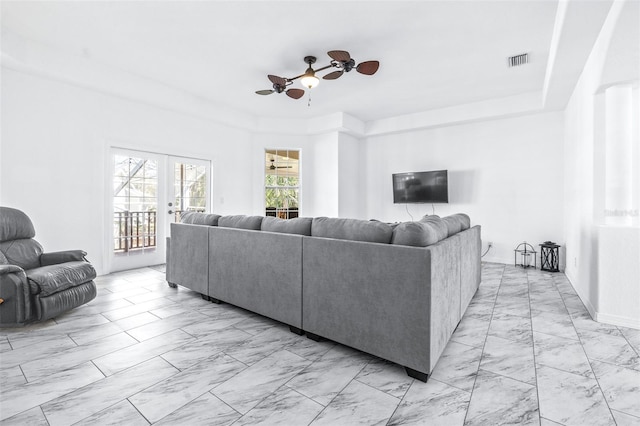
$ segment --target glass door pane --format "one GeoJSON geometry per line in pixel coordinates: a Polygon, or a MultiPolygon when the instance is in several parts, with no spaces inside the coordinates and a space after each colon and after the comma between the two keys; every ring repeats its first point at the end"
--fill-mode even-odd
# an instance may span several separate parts
{"type": "Polygon", "coordinates": [[[110,259],[110,270],[115,271],[164,263],[165,247],[164,224],[165,220],[161,207],[165,202],[166,158],[155,154],[136,151],[114,150],[112,157],[112,199],[111,206],[109,255],[110,259]]]}
{"type": "Polygon", "coordinates": [[[158,205],[158,161],[137,156],[115,155],[113,207],[114,211],[113,223],[114,255],[125,255],[132,251],[142,252],[156,249],[157,241],[156,228],[158,205]]]}
{"type": "Polygon", "coordinates": [[[208,212],[209,184],[209,168],[208,164],[197,160],[173,159],[173,174],[174,180],[173,184],[174,192],[172,197],[174,201],[175,221],[179,221],[181,213],[188,211],[208,212]]]}

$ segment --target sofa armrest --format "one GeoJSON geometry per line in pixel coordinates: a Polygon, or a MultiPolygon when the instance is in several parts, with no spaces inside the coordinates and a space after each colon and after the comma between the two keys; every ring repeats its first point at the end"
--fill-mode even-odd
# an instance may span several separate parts
{"type": "Polygon", "coordinates": [[[86,261],[85,257],[87,253],[81,250],[66,250],[68,251],[63,251],[47,253],[43,253],[40,258],[41,266],[46,266],[58,264],[67,262],[76,261],[86,261]]]}

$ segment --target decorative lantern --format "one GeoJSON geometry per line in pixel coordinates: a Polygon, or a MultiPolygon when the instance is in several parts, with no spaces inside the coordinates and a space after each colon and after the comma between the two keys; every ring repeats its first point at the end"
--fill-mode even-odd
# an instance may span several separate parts
{"type": "Polygon", "coordinates": [[[534,267],[534,270],[537,266],[536,252],[533,247],[533,246],[529,244],[525,242],[519,244],[514,251],[514,266],[520,266],[524,268],[534,267]],[[518,257],[520,257],[520,264],[518,264],[518,257]],[[533,258],[533,265],[530,263],[533,258]]]}
{"type": "Polygon", "coordinates": [[[559,249],[561,246],[551,241],[546,241],[542,244],[538,244],[541,248],[540,259],[541,257],[541,270],[545,271],[554,272],[559,272],[559,249]]]}

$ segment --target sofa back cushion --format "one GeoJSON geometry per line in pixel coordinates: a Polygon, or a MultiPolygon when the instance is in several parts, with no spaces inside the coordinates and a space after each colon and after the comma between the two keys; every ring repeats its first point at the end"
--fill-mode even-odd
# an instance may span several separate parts
{"type": "Polygon", "coordinates": [[[425,216],[419,221],[422,223],[427,223],[432,224],[434,228],[438,233],[438,241],[442,240],[448,237],[448,229],[446,224],[439,216],[435,215],[431,215],[429,216],[425,216]]]}
{"type": "Polygon", "coordinates": [[[270,216],[262,218],[261,229],[263,231],[310,236],[311,234],[312,218],[308,218],[300,217],[292,219],[282,219],[270,216]]]}
{"type": "Polygon", "coordinates": [[[221,216],[218,220],[218,226],[220,227],[235,228],[251,230],[260,230],[263,217],[261,216],[232,215],[231,215],[227,216],[221,216]]]}
{"type": "Polygon", "coordinates": [[[381,243],[390,244],[393,231],[391,226],[382,222],[353,219],[339,218],[318,217],[313,219],[311,229],[311,236],[318,237],[358,241],[381,243]]]}
{"type": "Polygon", "coordinates": [[[453,215],[450,216],[452,217],[459,221],[459,222],[461,226],[461,231],[463,231],[470,228],[470,217],[467,215],[463,213],[457,213],[453,215]]]}
{"type": "Polygon", "coordinates": [[[214,214],[209,214],[198,212],[188,211],[181,214],[181,223],[201,225],[216,226],[218,225],[219,218],[222,216],[214,214]]]}
{"type": "Polygon", "coordinates": [[[442,221],[447,227],[447,236],[451,236],[456,234],[462,230],[462,223],[456,218],[452,216],[448,216],[443,218],[442,217],[442,221]]]}
{"type": "Polygon", "coordinates": [[[405,222],[397,225],[393,231],[392,244],[421,247],[425,247],[436,243],[441,240],[439,238],[440,233],[432,223],[412,222],[405,222]]]}
{"type": "Polygon", "coordinates": [[[43,252],[42,246],[35,240],[30,238],[28,239],[19,239],[11,241],[0,242],[0,249],[9,264],[18,266],[26,270],[40,267],[40,257],[43,252]]]}

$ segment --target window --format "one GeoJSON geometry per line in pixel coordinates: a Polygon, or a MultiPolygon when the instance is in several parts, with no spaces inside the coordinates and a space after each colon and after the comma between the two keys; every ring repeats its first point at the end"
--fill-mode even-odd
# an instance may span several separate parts
{"type": "Polygon", "coordinates": [[[299,185],[300,181],[299,176],[299,151],[295,150],[289,150],[267,149],[265,152],[265,206],[266,210],[265,215],[287,219],[298,217],[299,211],[299,185]]]}

